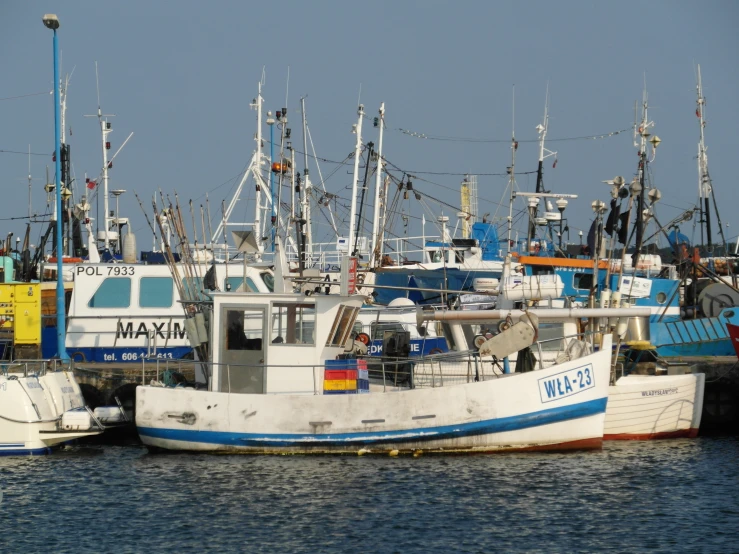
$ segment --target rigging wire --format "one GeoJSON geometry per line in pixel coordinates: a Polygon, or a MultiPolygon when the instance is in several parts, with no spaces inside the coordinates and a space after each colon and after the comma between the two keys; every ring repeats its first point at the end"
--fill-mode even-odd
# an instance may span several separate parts
{"type": "MultiPolygon", "coordinates": [[[[459,137],[439,135],[430,135],[423,133],[419,133],[401,128],[392,129],[410,137],[428,140],[455,142],[478,143],[501,143],[510,144],[511,139],[493,139],[481,138],[459,137]]],[[[557,142],[583,140],[597,140],[607,138],[631,131],[633,127],[628,128],[601,134],[547,139],[547,142],[557,142]]],[[[541,139],[526,139],[516,140],[517,143],[537,143],[541,139]]]]}
{"type": "Polygon", "coordinates": [[[53,154],[43,153],[32,153],[34,152],[29,153],[28,151],[23,152],[19,151],[5,150],[0,149],[0,153],[19,154],[25,155],[26,156],[30,155],[35,156],[49,156],[53,154]]]}
{"type": "Polygon", "coordinates": [[[25,98],[30,97],[42,95],[49,95],[53,94],[53,90],[46,92],[48,91],[27,94],[23,95],[0,98],[0,101],[25,98]]]}

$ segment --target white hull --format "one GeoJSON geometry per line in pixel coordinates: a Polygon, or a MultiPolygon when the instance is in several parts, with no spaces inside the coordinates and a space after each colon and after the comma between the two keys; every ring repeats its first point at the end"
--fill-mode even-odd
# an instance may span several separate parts
{"type": "Polygon", "coordinates": [[[633,375],[620,378],[615,385],[609,387],[609,395],[605,421],[604,440],[641,440],[686,437],[696,437],[699,428],[703,404],[705,374],[693,374],[654,376],[633,375]]]}
{"type": "Polygon", "coordinates": [[[136,422],[141,439],[147,447],[171,450],[218,451],[237,451],[251,453],[312,453],[403,452],[482,452],[533,449],[597,448],[601,445],[610,371],[610,353],[602,352],[538,371],[496,378],[485,381],[431,388],[420,388],[396,392],[347,395],[302,395],[240,394],[155,387],[137,387],[136,422]],[[575,381],[579,370],[580,382],[575,381]]]}
{"type": "Polygon", "coordinates": [[[0,455],[26,455],[45,454],[50,452],[51,447],[83,436],[98,434],[98,430],[93,431],[65,430],[60,426],[65,413],[73,413],[84,408],[84,400],[79,387],[70,371],[56,371],[37,376],[25,376],[21,374],[10,374],[6,376],[0,376],[0,455]]]}

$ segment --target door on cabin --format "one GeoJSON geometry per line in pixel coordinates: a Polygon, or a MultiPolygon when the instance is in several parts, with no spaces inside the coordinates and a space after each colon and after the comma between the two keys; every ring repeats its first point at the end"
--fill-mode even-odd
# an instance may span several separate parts
{"type": "Polygon", "coordinates": [[[266,331],[266,316],[264,308],[250,307],[246,308],[222,307],[222,321],[226,322],[225,332],[221,334],[220,349],[220,358],[221,362],[217,370],[219,374],[219,390],[223,392],[257,394],[265,394],[266,376],[265,344],[264,339],[268,335],[266,331]]]}

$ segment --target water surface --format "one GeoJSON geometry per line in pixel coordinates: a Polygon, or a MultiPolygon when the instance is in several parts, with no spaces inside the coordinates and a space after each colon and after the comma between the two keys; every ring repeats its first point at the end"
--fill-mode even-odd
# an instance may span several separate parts
{"type": "Polygon", "coordinates": [[[739,437],[712,437],[656,442],[611,442],[600,451],[555,454],[537,453],[418,458],[351,457],[167,455],[151,454],[141,447],[75,446],[43,458],[0,458],[1,515],[0,552],[375,552],[643,552],[739,552],[739,437]]]}

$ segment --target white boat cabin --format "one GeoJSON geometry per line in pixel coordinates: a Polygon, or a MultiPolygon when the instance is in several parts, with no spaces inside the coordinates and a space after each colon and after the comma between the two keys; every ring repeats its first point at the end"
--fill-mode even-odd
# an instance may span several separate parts
{"type": "Polygon", "coordinates": [[[307,296],[287,293],[266,295],[243,293],[213,293],[213,322],[211,328],[211,345],[213,368],[211,391],[258,394],[313,394],[321,388],[325,360],[332,359],[343,353],[351,341],[352,330],[363,300],[363,296],[344,297],[336,295],[307,296]]]}
{"type": "MultiPolygon", "coordinates": [[[[75,361],[134,362],[150,358],[180,359],[191,350],[184,330],[184,313],[178,289],[167,265],[119,264],[84,264],[74,265],[74,286],[69,309],[66,345],[69,353],[75,361]]],[[[218,289],[231,291],[244,290],[257,293],[270,293],[273,289],[273,275],[269,269],[235,264],[216,264],[196,272],[196,277],[185,277],[180,265],[180,278],[184,284],[198,291],[218,289]]]]}

